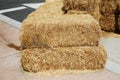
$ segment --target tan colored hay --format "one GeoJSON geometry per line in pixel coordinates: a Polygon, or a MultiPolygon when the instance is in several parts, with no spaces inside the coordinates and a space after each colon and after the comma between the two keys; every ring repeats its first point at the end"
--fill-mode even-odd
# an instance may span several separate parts
{"type": "Polygon", "coordinates": [[[100,0],[63,0],[63,11],[68,12],[70,10],[75,10],[82,11],[86,11],[91,14],[94,15],[92,16],[98,20],[99,18],[99,4],[100,0]]]}
{"type": "Polygon", "coordinates": [[[116,0],[102,0],[100,3],[100,11],[102,14],[106,14],[107,13],[111,14],[115,13],[115,12],[117,8],[117,4],[116,0]]]}
{"type": "Polygon", "coordinates": [[[63,10],[65,11],[74,10],[87,11],[88,9],[88,1],[86,0],[63,0],[63,10]]]}
{"type": "Polygon", "coordinates": [[[61,47],[78,46],[94,46],[98,45],[101,34],[101,32],[100,27],[98,23],[91,15],[87,14],[75,14],[57,15],[58,16],[52,15],[50,17],[50,15],[42,17],[40,13],[36,13],[36,15],[39,14],[38,16],[32,16],[25,20],[22,25],[20,39],[21,43],[21,47],[24,48],[24,47],[29,48],[40,48],[47,47],[45,48],[61,47]],[[40,15],[40,19],[39,17],[40,15]]]}
{"type": "MultiPolygon", "coordinates": [[[[100,13],[99,4],[101,0],[96,0],[96,3],[94,4],[96,4],[93,8],[93,12],[91,9],[89,12],[95,19],[99,21],[100,16],[101,14],[100,13]]],[[[93,4],[90,5],[92,6],[93,4]]],[[[91,8],[92,8],[92,7],[91,7],[91,8]]]]}
{"type": "Polygon", "coordinates": [[[99,22],[102,29],[106,31],[114,31],[115,29],[115,15],[114,14],[110,15],[109,14],[105,15],[101,15],[99,22]]]}
{"type": "Polygon", "coordinates": [[[27,49],[23,51],[22,52],[22,56],[21,63],[24,70],[30,72],[36,72],[48,70],[59,70],[63,69],[70,70],[94,70],[103,69],[105,65],[107,57],[107,55],[104,49],[102,48],[104,47],[100,47],[92,46],[94,47],[85,46],[83,47],[65,47],[49,49],[27,49]]]}

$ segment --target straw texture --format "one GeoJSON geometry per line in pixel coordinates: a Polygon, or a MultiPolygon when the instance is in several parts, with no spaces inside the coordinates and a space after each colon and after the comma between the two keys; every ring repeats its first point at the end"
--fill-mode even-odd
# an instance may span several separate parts
{"type": "Polygon", "coordinates": [[[68,12],[70,10],[76,10],[81,11],[85,11],[91,14],[92,15],[94,15],[92,16],[98,20],[99,18],[99,4],[100,0],[63,0],[63,11],[68,12]]]}
{"type": "Polygon", "coordinates": [[[116,0],[102,0],[100,3],[100,12],[103,14],[107,13],[111,14],[115,13],[115,12],[117,8],[117,4],[116,0]]]}
{"type": "Polygon", "coordinates": [[[99,21],[102,29],[106,31],[114,32],[118,32],[119,30],[118,31],[119,27],[119,18],[118,17],[120,13],[120,0],[102,0],[100,3],[100,10],[101,16],[99,21]]]}
{"type": "Polygon", "coordinates": [[[113,31],[114,33],[115,27],[115,15],[114,14],[110,15],[109,14],[107,15],[101,15],[99,22],[102,29],[106,31],[113,31]]]}
{"type": "Polygon", "coordinates": [[[94,47],[85,46],[83,47],[65,47],[49,49],[27,49],[23,51],[22,52],[22,56],[21,63],[24,70],[30,72],[36,72],[50,70],[58,70],[62,69],[71,70],[94,70],[103,69],[106,62],[107,56],[107,55],[105,51],[102,47],[98,47],[94,46],[94,47]]]}
{"type": "Polygon", "coordinates": [[[50,15],[42,17],[40,13],[35,13],[39,15],[30,17],[24,21],[21,29],[21,33],[20,37],[21,45],[22,48],[26,47],[27,48],[47,48],[62,47],[79,46],[94,46],[98,45],[101,34],[100,27],[98,23],[91,15],[87,14],[68,14],[56,16],[57,15],[50,15]],[[39,17],[40,16],[40,19],[39,17]]]}

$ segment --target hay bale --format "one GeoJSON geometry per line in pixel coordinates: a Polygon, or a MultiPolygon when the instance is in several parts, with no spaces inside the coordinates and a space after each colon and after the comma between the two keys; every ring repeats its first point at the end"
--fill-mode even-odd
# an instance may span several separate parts
{"type": "Polygon", "coordinates": [[[93,15],[94,18],[98,20],[99,18],[99,4],[100,0],[63,0],[63,10],[64,12],[68,12],[70,10],[75,10],[82,11],[86,11],[92,15],[93,15]]]}
{"type": "Polygon", "coordinates": [[[104,49],[102,48],[104,47],[99,47],[95,46],[91,47],[92,46],[85,46],[83,47],[62,47],[50,49],[27,49],[23,51],[22,52],[22,56],[21,63],[24,70],[30,72],[36,72],[50,70],[58,70],[62,69],[71,70],[94,70],[103,69],[105,65],[107,57],[107,55],[104,49]]]}
{"type": "Polygon", "coordinates": [[[96,46],[98,45],[101,34],[101,32],[99,24],[91,15],[87,14],[75,14],[57,15],[50,15],[38,18],[42,15],[41,14],[37,13],[35,13],[40,15],[36,16],[32,16],[25,20],[22,25],[20,39],[21,43],[21,47],[24,48],[42,48],[46,47],[47,48],[62,47],[79,46],[96,46]]]}
{"type": "Polygon", "coordinates": [[[101,14],[106,14],[107,13],[111,14],[115,13],[117,8],[117,4],[116,0],[101,0],[100,5],[100,10],[101,14]]]}
{"type": "Polygon", "coordinates": [[[102,29],[106,31],[112,31],[112,33],[115,29],[115,15],[113,14],[111,15],[107,14],[105,15],[101,15],[99,22],[102,29]]]}

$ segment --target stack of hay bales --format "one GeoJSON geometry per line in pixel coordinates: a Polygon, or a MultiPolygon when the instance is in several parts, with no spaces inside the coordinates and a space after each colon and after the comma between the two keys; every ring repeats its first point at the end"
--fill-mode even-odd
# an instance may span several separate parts
{"type": "Polygon", "coordinates": [[[119,21],[118,17],[119,19],[118,14],[119,10],[118,12],[119,8],[119,6],[120,0],[101,0],[100,5],[100,12],[101,16],[99,22],[102,29],[106,31],[112,31],[113,32],[119,29],[118,27],[120,26],[118,26],[119,22],[118,19],[119,21]]]}
{"type": "Polygon", "coordinates": [[[76,13],[71,14],[67,13],[68,14],[62,14],[64,13],[62,10],[63,4],[62,6],[62,1],[56,1],[56,0],[52,2],[47,2],[39,8],[34,12],[29,15],[23,22],[20,34],[20,38],[22,51],[22,56],[21,63],[24,70],[30,72],[36,72],[48,70],[58,70],[62,69],[73,70],[94,70],[103,69],[105,65],[107,57],[107,56],[106,52],[102,46],[100,46],[99,42],[101,35],[101,29],[97,20],[95,20],[92,16],[88,14],[76,13]]]}

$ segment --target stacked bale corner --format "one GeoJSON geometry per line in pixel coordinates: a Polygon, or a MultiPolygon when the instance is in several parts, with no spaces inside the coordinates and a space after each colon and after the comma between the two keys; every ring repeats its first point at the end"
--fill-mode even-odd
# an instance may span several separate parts
{"type": "Polygon", "coordinates": [[[32,72],[36,72],[50,70],[59,70],[63,69],[70,70],[94,70],[103,69],[105,65],[107,56],[105,50],[101,47],[97,46],[89,47],[91,46],[88,46],[84,47],[63,47],[48,49],[27,49],[22,52],[22,58],[21,60],[22,66],[25,71],[32,72]]]}
{"type": "Polygon", "coordinates": [[[55,0],[50,0],[52,1],[46,0],[49,2],[47,2],[29,15],[28,15],[27,19],[23,21],[20,33],[21,48],[24,49],[22,52],[21,64],[24,70],[30,72],[36,72],[50,70],[58,70],[62,69],[73,70],[94,70],[103,69],[105,65],[107,57],[107,54],[103,47],[100,46],[99,42],[101,35],[101,29],[97,20],[96,20],[89,14],[85,14],[80,11],[70,12],[66,14],[62,11],[63,4],[62,0],[57,1],[55,0]]]}
{"type": "Polygon", "coordinates": [[[120,0],[101,0],[100,5],[100,12],[101,16],[99,22],[101,26],[102,29],[106,31],[113,32],[118,32],[120,30],[119,27],[119,21],[120,7],[120,0]]]}
{"type": "Polygon", "coordinates": [[[106,31],[113,32],[115,32],[118,28],[119,27],[118,24],[117,20],[119,18],[117,17],[116,16],[120,15],[120,0],[63,0],[63,5],[62,10],[66,13],[70,13],[72,12],[73,14],[73,11],[70,10],[75,10],[74,13],[75,13],[76,10],[76,14],[77,13],[79,12],[77,11],[83,11],[80,13],[86,13],[84,14],[88,13],[92,15],[96,20],[100,21],[100,25],[102,25],[101,28],[106,31]],[[109,21],[106,22],[111,22],[113,23],[108,23],[104,25],[105,22],[104,21],[108,20],[109,18],[109,21]],[[106,17],[103,17],[107,15],[109,15],[109,17],[105,18],[106,17]],[[114,18],[112,17],[114,14],[114,18]]]}
{"type": "Polygon", "coordinates": [[[64,12],[68,12],[70,10],[85,11],[91,14],[95,19],[99,20],[99,15],[100,17],[99,10],[99,4],[100,0],[63,0],[63,10],[64,12]]]}

